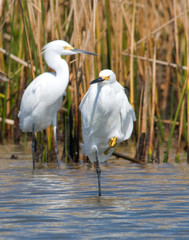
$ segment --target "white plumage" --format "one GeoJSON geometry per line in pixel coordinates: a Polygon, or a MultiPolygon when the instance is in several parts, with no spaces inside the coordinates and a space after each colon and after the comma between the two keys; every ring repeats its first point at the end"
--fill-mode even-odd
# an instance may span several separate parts
{"type": "MultiPolygon", "coordinates": [[[[56,115],[61,105],[64,92],[67,86],[67,81],[62,81],[61,77],[59,82],[56,77],[53,73],[43,73],[32,81],[25,91],[23,95],[20,110],[18,116],[20,119],[20,128],[25,132],[32,132],[33,125],[34,123],[34,131],[37,132],[50,126],[56,119],[56,115]],[[50,85],[52,87],[49,89],[50,85]]],[[[68,77],[68,72],[67,75],[68,77]]]]}
{"type": "MultiPolygon", "coordinates": [[[[56,133],[56,127],[57,113],[62,103],[62,99],[69,81],[69,70],[67,62],[61,58],[61,55],[70,55],[79,53],[83,53],[87,54],[96,55],[96,54],[82,50],[74,48],[66,42],[61,40],[55,40],[45,45],[43,49],[44,58],[47,64],[50,68],[54,69],[56,73],[47,72],[40,75],[32,81],[26,89],[23,95],[21,102],[20,110],[18,116],[20,120],[20,128],[25,132],[33,132],[33,138],[31,139],[34,140],[34,133],[46,128],[52,123],[54,127],[55,149],[58,163],[59,165],[58,155],[56,133]]],[[[34,142],[32,141],[33,167],[35,169],[34,148],[34,142]]]]}
{"type": "Polygon", "coordinates": [[[136,121],[135,113],[132,107],[129,102],[124,89],[116,79],[116,76],[113,71],[106,69],[101,71],[98,78],[90,83],[91,85],[80,104],[80,108],[82,115],[82,131],[84,143],[83,146],[83,153],[88,156],[90,161],[93,162],[102,162],[106,160],[110,157],[113,152],[115,147],[118,143],[122,142],[130,137],[133,130],[133,121],[136,121]],[[114,144],[111,144],[111,139],[114,139],[114,144]]]}

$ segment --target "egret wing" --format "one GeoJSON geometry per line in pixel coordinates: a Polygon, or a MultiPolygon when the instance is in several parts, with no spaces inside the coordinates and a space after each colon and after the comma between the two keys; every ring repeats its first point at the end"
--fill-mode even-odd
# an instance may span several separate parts
{"type": "Polygon", "coordinates": [[[82,100],[79,106],[79,108],[82,113],[82,128],[88,128],[94,121],[94,120],[93,116],[95,111],[94,109],[96,106],[95,101],[97,93],[97,85],[92,85],[90,87],[85,95],[82,100]]]}
{"type": "Polygon", "coordinates": [[[37,78],[32,82],[31,82],[27,89],[25,91],[23,95],[22,102],[21,101],[20,113],[18,114],[24,114],[30,113],[36,108],[40,101],[40,90],[41,82],[35,80],[39,79],[37,78]]]}
{"type": "Polygon", "coordinates": [[[49,100],[48,99],[46,96],[48,96],[48,91],[50,91],[49,86],[48,88],[49,82],[50,79],[51,80],[53,76],[54,78],[54,73],[43,73],[33,80],[30,84],[26,89],[23,95],[23,97],[21,103],[20,112],[26,112],[30,113],[37,107],[39,103],[43,100],[45,101],[49,100]],[[42,94],[44,95],[42,98],[42,94]],[[46,100],[45,100],[45,96],[46,98],[46,100]]]}
{"type": "Polygon", "coordinates": [[[128,100],[127,96],[125,94],[125,101],[123,101],[123,103],[120,114],[121,124],[121,128],[123,133],[125,134],[124,139],[125,140],[129,138],[130,137],[133,130],[133,121],[136,121],[136,118],[135,113],[133,109],[128,100]]]}

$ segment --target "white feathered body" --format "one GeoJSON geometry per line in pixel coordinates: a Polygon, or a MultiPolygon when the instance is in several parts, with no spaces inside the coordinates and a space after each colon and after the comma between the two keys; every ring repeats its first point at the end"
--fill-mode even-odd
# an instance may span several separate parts
{"type": "Polygon", "coordinates": [[[20,119],[20,128],[25,132],[32,132],[32,128],[34,123],[36,133],[37,132],[46,128],[53,122],[54,118],[61,105],[63,96],[65,89],[61,89],[60,97],[57,94],[57,89],[60,90],[60,87],[56,81],[55,74],[51,73],[43,73],[31,82],[25,91],[22,98],[20,110],[18,116],[20,119]]]}
{"type": "Polygon", "coordinates": [[[57,73],[44,73],[39,76],[32,81],[25,91],[22,98],[21,103],[20,110],[18,116],[20,119],[20,128],[25,132],[32,132],[34,125],[34,131],[37,132],[48,127],[52,123],[55,129],[56,127],[56,122],[57,112],[61,106],[62,100],[64,94],[69,81],[69,70],[67,62],[60,57],[63,55],[71,55],[79,53],[94,55],[96,54],[87,51],[81,50],[74,48],[69,44],[62,40],[56,40],[46,44],[43,48],[43,52],[45,61],[49,67],[53,69],[57,73]]]}
{"type": "Polygon", "coordinates": [[[82,130],[84,143],[83,148],[84,155],[88,156],[91,162],[96,162],[96,149],[98,153],[98,158],[100,162],[107,160],[113,152],[115,148],[110,148],[107,154],[103,153],[109,148],[109,143],[111,138],[117,136],[117,144],[129,138],[132,132],[133,128],[133,121],[135,121],[135,113],[132,107],[129,102],[124,89],[116,80],[115,82],[108,84],[100,85],[102,84],[92,84],[83,99],[80,105],[80,109],[82,113],[82,130]]]}
{"type": "Polygon", "coordinates": [[[21,102],[20,110],[18,116],[20,120],[20,128],[25,132],[32,132],[34,125],[34,131],[37,132],[48,127],[51,124],[56,125],[56,121],[57,113],[61,105],[63,96],[69,80],[69,70],[67,62],[63,59],[61,57],[59,53],[61,48],[63,49],[61,41],[57,40],[55,43],[51,42],[44,47],[44,57],[46,62],[56,73],[47,72],[40,75],[33,80],[26,89],[23,95],[21,102]],[[49,49],[50,46],[57,47],[57,43],[59,52],[54,51],[53,52],[51,48],[49,49]]]}

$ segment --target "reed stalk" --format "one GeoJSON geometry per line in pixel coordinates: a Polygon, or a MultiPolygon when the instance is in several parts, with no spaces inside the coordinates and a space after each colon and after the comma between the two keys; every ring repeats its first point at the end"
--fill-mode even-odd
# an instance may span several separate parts
{"type": "Polygon", "coordinates": [[[111,13],[110,8],[110,0],[105,0],[105,14],[106,18],[107,30],[107,47],[108,53],[107,51],[108,56],[108,60],[107,64],[108,68],[112,69],[111,68],[111,50],[112,52],[111,47],[111,39],[110,20],[111,22],[110,17],[111,13]]]}
{"type": "Polygon", "coordinates": [[[134,109],[134,78],[133,69],[134,71],[133,66],[133,57],[134,47],[134,43],[135,23],[136,6],[136,0],[134,0],[133,5],[132,21],[131,28],[131,48],[130,65],[130,102],[134,109]]]}
{"type": "Polygon", "coordinates": [[[166,163],[168,161],[168,157],[171,144],[171,143],[173,136],[176,124],[176,120],[177,121],[180,109],[181,108],[184,97],[185,92],[186,90],[187,84],[187,80],[185,80],[184,87],[183,85],[182,91],[181,93],[179,102],[177,108],[173,123],[173,126],[172,126],[168,141],[166,150],[164,156],[164,160],[162,161],[166,163]]]}
{"type": "MultiPolygon", "coordinates": [[[[28,26],[26,24],[24,13],[23,6],[22,8],[22,3],[23,2],[19,1],[21,13],[22,15],[22,17],[24,28],[26,39],[28,52],[31,66],[31,71],[33,80],[35,78],[35,74],[33,70],[33,61],[32,57],[30,44],[28,32],[28,26]]],[[[25,3],[27,7],[27,2],[25,2],[25,3]]]]}
{"type": "MultiPolygon", "coordinates": [[[[186,76],[187,82],[187,95],[186,99],[187,103],[186,102],[187,108],[187,112],[186,110],[187,118],[187,162],[189,165],[189,28],[188,19],[188,15],[189,14],[185,13],[185,27],[186,43],[186,54],[187,70],[186,76]]],[[[189,7],[189,4],[186,0],[185,2],[185,6],[186,8],[189,7]]]]}
{"type": "Polygon", "coordinates": [[[183,99],[183,100],[180,113],[180,118],[179,133],[177,147],[176,157],[175,158],[175,162],[177,162],[178,164],[180,155],[181,147],[181,140],[183,128],[183,119],[184,111],[185,103],[185,99],[183,99]]]}
{"type": "Polygon", "coordinates": [[[157,51],[156,46],[157,42],[157,38],[155,39],[154,48],[153,64],[152,73],[153,71],[152,76],[152,104],[151,115],[150,132],[149,147],[148,152],[149,156],[149,160],[152,161],[153,147],[154,131],[154,122],[155,108],[156,92],[156,53],[157,51]]]}

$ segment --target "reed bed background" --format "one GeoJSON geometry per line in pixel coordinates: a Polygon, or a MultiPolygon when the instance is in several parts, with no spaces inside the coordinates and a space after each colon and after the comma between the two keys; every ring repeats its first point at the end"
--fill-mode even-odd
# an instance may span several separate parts
{"type": "MultiPolygon", "coordinates": [[[[134,141],[136,148],[135,160],[160,162],[159,152],[164,146],[165,154],[160,158],[167,162],[171,145],[175,150],[175,161],[179,161],[180,154],[184,153],[189,164],[189,21],[189,0],[113,0],[52,0],[48,1],[32,0],[1,0],[0,5],[0,119],[0,142],[13,140],[15,143],[31,141],[30,134],[21,133],[17,116],[23,91],[36,76],[48,69],[41,54],[41,49],[46,43],[56,39],[66,40],[75,47],[98,53],[98,57],[79,55],[66,57],[70,70],[70,80],[66,95],[63,101],[63,105],[58,114],[58,134],[62,149],[62,158],[66,161],[79,161],[79,144],[82,140],[81,131],[81,118],[78,108],[79,103],[89,87],[89,82],[95,78],[102,69],[109,68],[115,72],[118,80],[124,86],[131,103],[135,110],[137,118],[134,133],[130,141],[134,141]]],[[[47,128],[47,141],[44,132],[38,134],[39,150],[42,154],[38,154],[40,160],[44,161],[53,159],[53,150],[52,129],[47,128]]]]}

